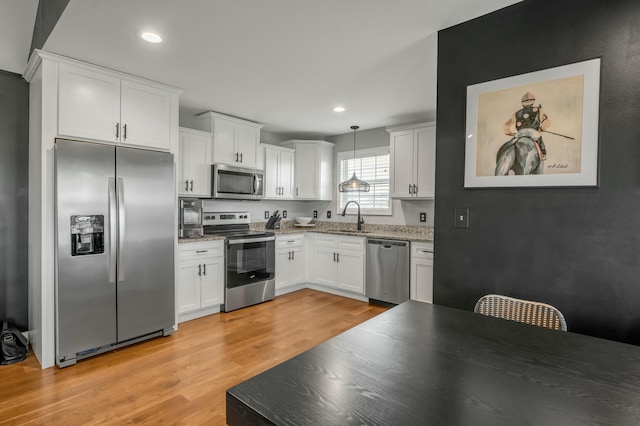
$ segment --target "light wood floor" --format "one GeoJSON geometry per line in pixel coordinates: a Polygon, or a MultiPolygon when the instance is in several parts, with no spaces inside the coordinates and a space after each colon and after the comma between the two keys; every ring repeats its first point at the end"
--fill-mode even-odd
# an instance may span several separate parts
{"type": "Polygon", "coordinates": [[[180,324],[176,333],[81,361],[77,365],[64,369],[56,367],[42,370],[32,353],[23,362],[9,366],[0,366],[0,424],[84,425],[89,424],[190,424],[225,425],[225,390],[383,312],[386,308],[307,289],[278,297],[273,301],[225,314],[217,314],[180,324]]]}

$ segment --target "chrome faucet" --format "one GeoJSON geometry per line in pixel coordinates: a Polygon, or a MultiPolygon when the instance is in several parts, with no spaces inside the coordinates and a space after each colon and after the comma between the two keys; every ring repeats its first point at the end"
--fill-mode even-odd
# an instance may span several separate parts
{"type": "Polygon", "coordinates": [[[362,230],[362,224],[364,224],[364,220],[361,216],[360,211],[360,207],[359,203],[353,200],[347,202],[341,215],[344,217],[346,213],[347,208],[350,203],[354,203],[356,204],[358,208],[357,225],[357,230],[360,231],[362,230]]]}

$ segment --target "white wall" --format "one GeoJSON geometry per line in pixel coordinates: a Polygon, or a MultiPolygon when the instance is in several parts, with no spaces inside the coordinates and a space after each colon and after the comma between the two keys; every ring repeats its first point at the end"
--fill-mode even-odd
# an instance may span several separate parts
{"type": "MultiPolygon", "coordinates": [[[[419,222],[419,213],[423,212],[427,213],[427,225],[433,226],[434,206],[434,201],[410,201],[392,200],[392,216],[365,216],[365,222],[370,223],[400,225],[426,225],[419,222]]],[[[356,132],[356,149],[363,149],[389,146],[390,140],[389,134],[383,127],[356,132]]],[[[340,152],[349,151],[353,152],[353,132],[343,134],[326,138],[326,140],[335,143],[334,152],[334,175],[337,180],[337,154],[340,152]]],[[[348,222],[355,222],[354,218],[348,215],[344,218],[340,216],[332,220],[348,222]]],[[[332,201],[324,210],[336,211],[337,201],[332,201]]]]}

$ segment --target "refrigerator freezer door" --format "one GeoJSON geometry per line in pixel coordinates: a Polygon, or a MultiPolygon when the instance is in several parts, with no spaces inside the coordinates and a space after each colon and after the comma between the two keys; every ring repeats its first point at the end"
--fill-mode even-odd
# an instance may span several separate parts
{"type": "Polygon", "coordinates": [[[174,217],[176,206],[175,188],[173,178],[173,158],[171,154],[119,147],[116,150],[116,169],[119,206],[119,219],[121,226],[119,230],[118,276],[117,295],[118,317],[117,325],[119,342],[171,327],[175,324],[174,257],[174,217]]]}
{"type": "Polygon", "coordinates": [[[56,213],[57,231],[56,236],[57,254],[56,307],[56,350],[58,359],[111,343],[116,342],[116,283],[110,281],[110,267],[115,261],[114,241],[109,238],[115,225],[114,208],[110,209],[109,185],[115,176],[115,152],[112,146],[58,140],[55,145],[56,213]],[[98,250],[100,240],[103,244],[103,250],[98,250]],[[98,228],[101,223],[104,229],[98,228]]]}

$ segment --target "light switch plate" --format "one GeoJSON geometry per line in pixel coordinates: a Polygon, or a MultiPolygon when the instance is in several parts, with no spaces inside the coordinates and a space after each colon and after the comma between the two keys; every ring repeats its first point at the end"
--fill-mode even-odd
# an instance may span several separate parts
{"type": "Polygon", "coordinates": [[[456,208],[455,211],[455,228],[459,228],[468,229],[469,227],[469,208],[456,208]]]}
{"type": "Polygon", "coordinates": [[[269,217],[269,211],[265,211],[264,213],[264,217],[265,219],[269,219],[270,215],[269,217]]]}
{"type": "Polygon", "coordinates": [[[419,217],[420,222],[426,222],[427,218],[426,217],[426,212],[420,212],[419,217]]]}
{"type": "Polygon", "coordinates": [[[313,218],[318,218],[318,212],[319,211],[315,210],[313,212],[313,218]]]}
{"type": "Polygon", "coordinates": [[[331,211],[328,210],[327,213],[327,218],[331,218],[331,211]]]}
{"type": "Polygon", "coordinates": [[[283,210],[282,215],[283,218],[287,218],[287,210],[283,210]]]}

